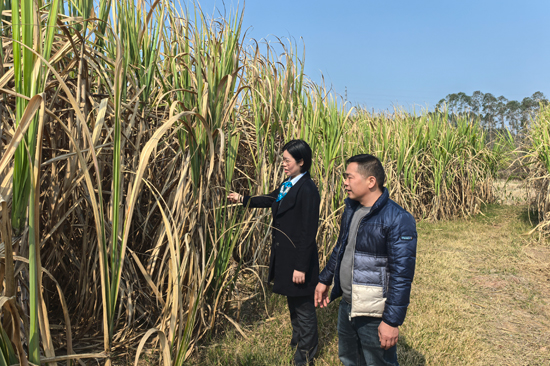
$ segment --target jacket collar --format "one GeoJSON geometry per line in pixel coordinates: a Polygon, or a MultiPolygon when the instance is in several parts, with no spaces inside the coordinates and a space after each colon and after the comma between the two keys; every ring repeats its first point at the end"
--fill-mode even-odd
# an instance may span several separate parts
{"type": "Polygon", "coordinates": [[[279,202],[274,202],[274,208],[276,211],[276,215],[280,214],[284,212],[293,207],[296,199],[297,193],[299,189],[304,182],[311,179],[308,171],[298,180],[295,185],[293,185],[283,199],[279,202]]]}

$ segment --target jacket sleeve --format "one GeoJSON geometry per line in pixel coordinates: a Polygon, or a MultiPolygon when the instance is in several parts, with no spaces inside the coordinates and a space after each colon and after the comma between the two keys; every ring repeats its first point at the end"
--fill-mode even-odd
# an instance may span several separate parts
{"type": "Polygon", "coordinates": [[[388,237],[388,254],[389,280],[388,291],[382,320],[389,325],[396,327],[401,325],[404,321],[406,314],[410,299],[411,286],[415,270],[417,238],[416,223],[412,215],[407,212],[403,212],[397,216],[395,221],[390,230],[388,237]]]}
{"type": "Polygon", "coordinates": [[[279,187],[272,192],[265,195],[251,196],[243,196],[243,201],[242,205],[246,207],[253,208],[270,208],[277,198],[279,191],[279,187]]]}
{"type": "Polygon", "coordinates": [[[294,259],[294,269],[303,272],[308,272],[311,262],[311,252],[314,251],[317,256],[316,238],[319,222],[319,215],[320,197],[318,191],[313,183],[306,182],[298,195],[299,204],[294,207],[300,207],[300,219],[304,229],[299,231],[298,240],[294,243],[296,247],[296,255],[294,259]]]}
{"type": "Polygon", "coordinates": [[[320,282],[328,286],[332,284],[338,259],[338,254],[340,246],[342,243],[342,230],[344,222],[344,215],[342,215],[340,226],[340,232],[337,241],[336,245],[334,247],[328,262],[323,270],[319,276],[319,282],[320,282]]]}

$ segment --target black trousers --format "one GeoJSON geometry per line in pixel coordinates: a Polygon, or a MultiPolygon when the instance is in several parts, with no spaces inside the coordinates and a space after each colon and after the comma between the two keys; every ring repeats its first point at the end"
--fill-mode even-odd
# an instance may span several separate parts
{"type": "Polygon", "coordinates": [[[316,310],[314,304],[314,294],[310,295],[297,297],[287,297],[288,306],[289,308],[292,326],[292,337],[290,345],[297,348],[294,357],[294,365],[307,365],[312,362],[313,358],[317,355],[318,349],[318,334],[316,310]]]}

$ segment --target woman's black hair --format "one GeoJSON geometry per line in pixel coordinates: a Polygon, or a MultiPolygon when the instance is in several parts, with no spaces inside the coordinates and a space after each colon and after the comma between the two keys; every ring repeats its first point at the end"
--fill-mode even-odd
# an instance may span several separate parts
{"type": "Polygon", "coordinates": [[[297,163],[303,160],[303,164],[300,168],[300,172],[303,173],[309,170],[311,166],[312,162],[312,151],[309,145],[304,141],[299,139],[297,140],[292,140],[286,143],[283,147],[282,152],[287,151],[295,159],[297,163]]]}

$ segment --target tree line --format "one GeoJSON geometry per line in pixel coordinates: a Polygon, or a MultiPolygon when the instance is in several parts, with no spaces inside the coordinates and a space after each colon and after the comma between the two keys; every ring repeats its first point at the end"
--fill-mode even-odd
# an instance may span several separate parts
{"type": "Polygon", "coordinates": [[[542,92],[538,91],[531,96],[523,98],[521,102],[514,100],[509,100],[503,96],[497,97],[490,93],[483,93],[480,91],[476,91],[470,96],[463,92],[448,94],[445,98],[440,100],[435,107],[436,111],[441,111],[445,110],[450,114],[455,116],[468,114],[479,120],[482,126],[488,131],[488,135],[491,140],[498,131],[503,131],[508,129],[515,138],[521,138],[533,117],[537,114],[541,105],[548,105],[549,102],[542,92]]]}

